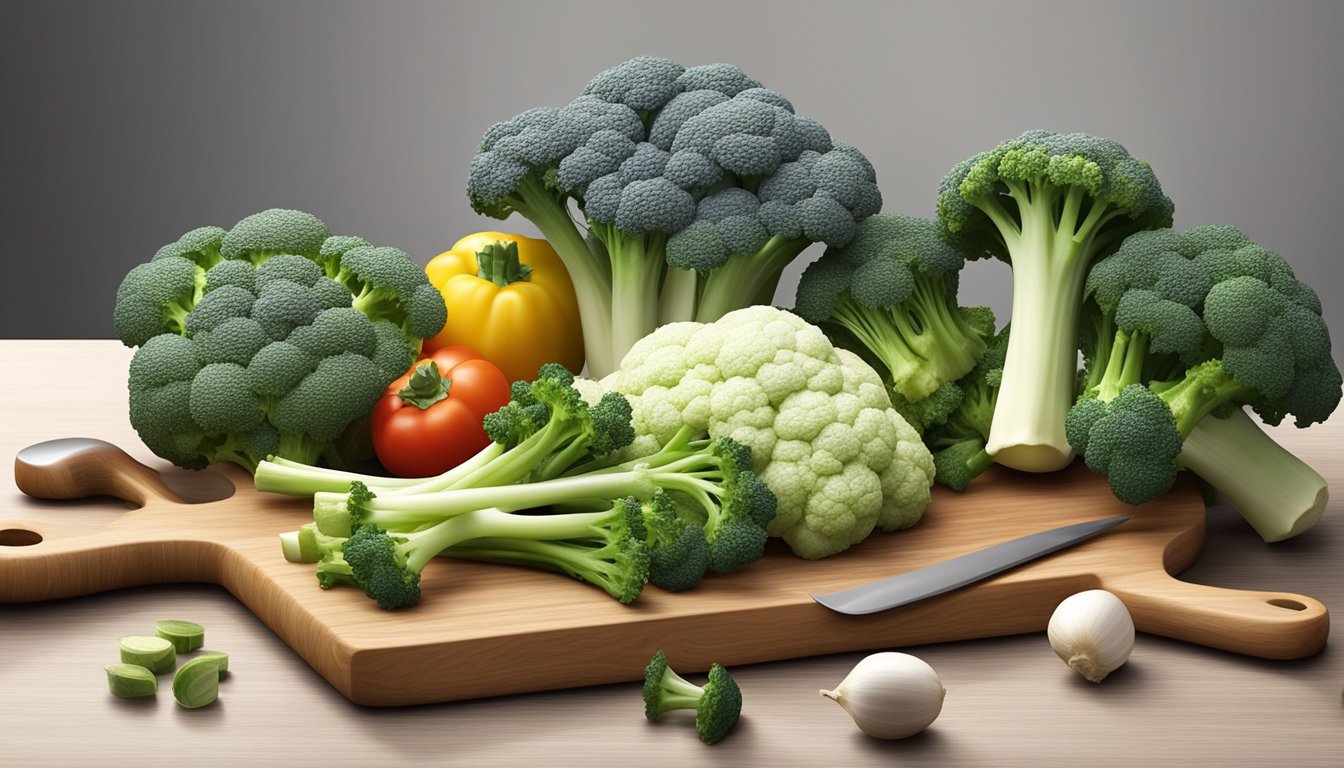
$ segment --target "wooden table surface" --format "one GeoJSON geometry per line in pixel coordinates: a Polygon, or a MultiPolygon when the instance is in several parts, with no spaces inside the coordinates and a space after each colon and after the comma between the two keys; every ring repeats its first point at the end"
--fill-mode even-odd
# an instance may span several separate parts
{"type": "MultiPolygon", "coordinates": [[[[137,588],[42,604],[0,606],[0,766],[289,765],[774,765],[1122,766],[1143,765],[1339,765],[1344,751],[1344,654],[1335,647],[1344,641],[1344,510],[1337,494],[1320,525],[1296,539],[1266,546],[1231,508],[1211,508],[1205,551],[1182,578],[1218,586],[1299,592],[1331,607],[1333,643],[1313,658],[1286,663],[1256,660],[1141,634],[1130,663],[1097,687],[1070,672],[1053,654],[1043,634],[905,648],[937,669],[948,691],[942,715],[926,733],[901,742],[881,742],[863,736],[839,707],[816,694],[840,681],[863,654],[847,654],[733,668],[745,699],[743,718],[730,738],[712,748],[699,744],[688,721],[645,722],[636,683],[400,709],[362,708],[346,701],[222,588],[194,584],[137,588]],[[116,660],[116,637],[150,631],[158,618],[183,618],[206,625],[208,646],[231,653],[231,670],[216,704],[200,710],[182,710],[166,689],[152,700],[119,700],[108,694],[101,666],[116,660]]],[[[111,441],[152,466],[166,466],[141,445],[126,419],[125,370],[131,352],[112,341],[5,341],[0,346],[0,456],[6,461],[27,444],[58,437],[87,436],[111,441]]],[[[1303,431],[1287,426],[1271,430],[1275,437],[1318,469],[1335,488],[1344,483],[1344,418],[1303,431]]],[[[103,522],[125,509],[114,502],[36,502],[19,494],[7,469],[0,483],[0,517],[103,522]]],[[[183,494],[207,495],[218,487],[210,475],[166,469],[166,480],[183,494]]]]}

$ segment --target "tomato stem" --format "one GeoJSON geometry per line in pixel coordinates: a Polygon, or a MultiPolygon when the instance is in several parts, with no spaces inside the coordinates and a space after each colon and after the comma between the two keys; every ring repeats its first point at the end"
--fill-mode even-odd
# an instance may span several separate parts
{"type": "Polygon", "coordinates": [[[439,370],[438,365],[431,360],[426,360],[415,368],[406,386],[397,393],[405,404],[415,406],[423,410],[448,397],[452,379],[443,378],[439,370]]]}

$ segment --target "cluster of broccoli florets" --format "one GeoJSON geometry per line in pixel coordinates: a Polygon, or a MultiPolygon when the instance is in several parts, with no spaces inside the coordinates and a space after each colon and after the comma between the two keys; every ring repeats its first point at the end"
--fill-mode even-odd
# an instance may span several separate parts
{"type": "Polygon", "coordinates": [[[1325,480],[1258,430],[1244,409],[1275,425],[1291,414],[1300,428],[1325,420],[1339,403],[1341,382],[1317,293],[1297,279],[1285,260],[1229,226],[1209,226],[1178,233],[1171,230],[1173,207],[1150,168],[1113,141],[1083,134],[1031,131],[956,165],[940,185],[936,223],[884,212],[862,220],[848,244],[830,247],[801,277],[794,310],[885,373],[893,404],[931,448],[938,481],[960,491],[994,462],[1034,472],[1061,469],[1078,453],[1094,471],[1105,473],[1117,498],[1137,505],[1169,490],[1179,470],[1188,469],[1231,499],[1263,537],[1273,541],[1300,533],[1318,519],[1327,500],[1325,480]],[[990,257],[1009,262],[1014,272],[1013,319],[998,332],[989,310],[956,306],[957,277],[964,260],[990,257]]]}
{"type": "Polygon", "coordinates": [[[487,129],[471,168],[467,192],[476,211],[502,219],[516,211],[534,222],[565,262],[579,298],[589,373],[599,377],[611,372],[633,343],[664,323],[680,320],[714,321],[732,309],[770,301],[783,268],[813,241],[842,246],[854,236],[857,223],[881,209],[874,168],[858,150],[836,142],[819,122],[797,114],[788,100],[728,63],[686,67],[665,58],[642,56],[600,73],[574,101],[564,107],[532,109],[487,129]],[[583,214],[580,227],[569,216],[571,203],[583,214]]]}
{"type": "Polygon", "coordinates": [[[369,457],[367,431],[358,427],[387,385],[407,370],[420,351],[421,340],[436,333],[447,319],[443,299],[411,257],[396,248],[376,247],[357,237],[333,237],[320,219],[301,211],[272,209],[242,219],[230,231],[211,226],[190,231],[129,272],[117,291],[113,325],[124,345],[137,347],[129,372],[130,419],[146,444],[158,455],[181,467],[195,469],[226,460],[251,469],[270,454],[301,461],[348,465],[369,457]]]}
{"type": "Polygon", "coordinates": [[[618,454],[634,440],[631,405],[623,395],[608,392],[591,405],[575,389],[573,375],[557,364],[546,364],[535,382],[515,382],[510,403],[483,420],[492,445],[450,472],[413,483],[319,469],[283,459],[259,464],[255,479],[258,490],[314,496],[314,522],[281,539],[288,560],[316,562],[319,585],[355,584],[387,610],[419,602],[421,571],[436,556],[519,564],[563,573],[597,586],[624,603],[632,602],[648,582],[673,592],[696,586],[707,571],[729,574],[761,558],[777,499],[752,470],[750,450],[727,437],[709,439],[686,426],[651,455],[623,462],[618,454]]]}

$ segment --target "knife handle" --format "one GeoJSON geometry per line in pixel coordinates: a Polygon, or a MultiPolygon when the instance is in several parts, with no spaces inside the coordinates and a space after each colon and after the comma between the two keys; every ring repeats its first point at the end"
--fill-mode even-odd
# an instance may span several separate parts
{"type": "Polygon", "coordinates": [[[1319,652],[1325,645],[1329,630],[1329,611],[1317,600],[1299,594],[1221,588],[1185,582],[1165,575],[1136,574],[1122,580],[1108,580],[1106,587],[1124,602],[1130,611],[1138,630],[1256,657],[1275,659],[1303,658],[1319,652]]]}

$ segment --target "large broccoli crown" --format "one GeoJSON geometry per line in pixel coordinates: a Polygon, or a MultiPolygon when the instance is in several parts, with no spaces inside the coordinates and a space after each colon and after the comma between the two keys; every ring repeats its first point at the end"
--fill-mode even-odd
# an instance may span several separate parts
{"type": "MultiPolygon", "coordinates": [[[[298,211],[274,209],[247,217],[228,231],[211,227],[196,229],[161,249],[154,259],[131,270],[118,292],[114,318],[120,338],[129,346],[140,346],[130,372],[131,422],[156,453],[183,467],[199,468],[216,461],[233,461],[249,468],[273,452],[306,463],[316,461],[351,425],[366,416],[385,387],[411,365],[423,338],[436,333],[446,315],[443,300],[411,258],[396,249],[374,248],[358,237],[331,237],[320,219],[298,211]],[[189,350],[197,369],[182,369],[183,350],[189,350]],[[163,380],[159,370],[179,371],[172,380],[163,380]]],[[[333,453],[326,458],[338,464],[345,460],[333,453]]]]}
{"type": "Polygon", "coordinates": [[[941,182],[937,204],[939,230],[943,237],[973,258],[992,257],[1009,260],[1003,229],[1020,229],[1024,212],[1013,202],[1015,189],[1028,189],[1032,203],[1062,200],[1079,220],[1091,220],[1100,227],[1092,239],[1102,242],[1115,242],[1130,232],[1171,226],[1174,207],[1149,167],[1115,141],[1086,134],[1034,130],[958,163],[941,182]]]}

